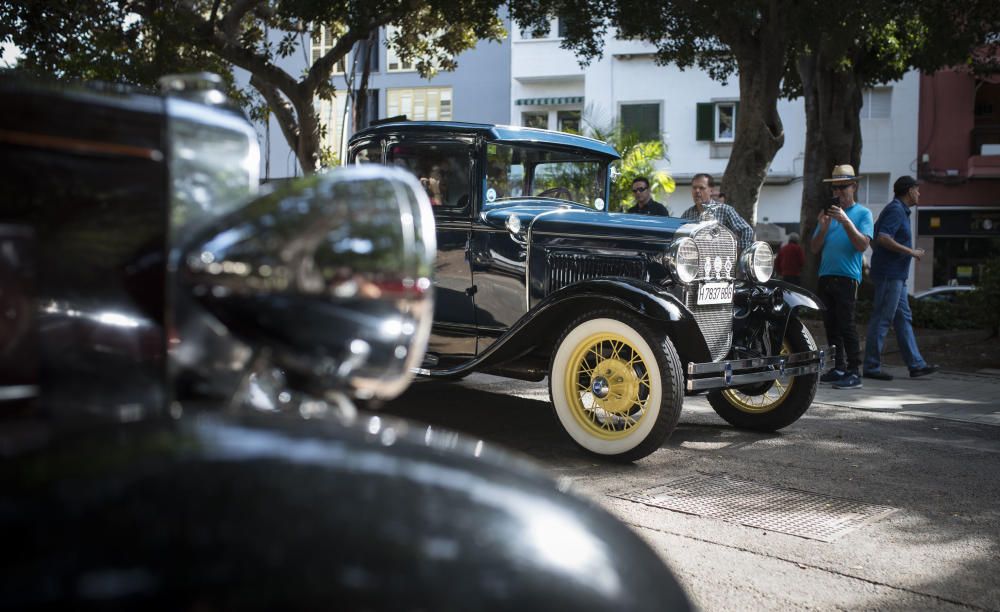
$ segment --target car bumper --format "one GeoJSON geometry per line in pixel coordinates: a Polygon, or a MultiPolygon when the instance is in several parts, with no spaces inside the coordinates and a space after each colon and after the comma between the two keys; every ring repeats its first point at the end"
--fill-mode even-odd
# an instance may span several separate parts
{"type": "Polygon", "coordinates": [[[778,380],[825,371],[828,359],[834,355],[834,346],[825,346],[811,351],[769,357],[701,363],[689,363],[687,369],[686,391],[700,391],[712,389],[736,387],[748,384],[778,380]]]}

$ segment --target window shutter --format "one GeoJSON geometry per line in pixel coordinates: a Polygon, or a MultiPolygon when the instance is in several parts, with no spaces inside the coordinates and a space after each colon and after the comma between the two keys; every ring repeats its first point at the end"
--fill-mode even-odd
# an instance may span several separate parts
{"type": "Polygon", "coordinates": [[[696,117],[696,141],[714,141],[714,103],[698,103],[696,117]]]}

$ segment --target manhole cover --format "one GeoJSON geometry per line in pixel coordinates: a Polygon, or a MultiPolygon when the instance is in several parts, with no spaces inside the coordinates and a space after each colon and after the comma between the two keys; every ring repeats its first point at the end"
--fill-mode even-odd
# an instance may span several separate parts
{"type": "Polygon", "coordinates": [[[700,516],[822,541],[829,542],[867,523],[881,519],[896,511],[895,508],[741,480],[725,475],[700,474],[674,480],[664,484],[634,492],[620,494],[615,497],[664,509],[700,516]]]}

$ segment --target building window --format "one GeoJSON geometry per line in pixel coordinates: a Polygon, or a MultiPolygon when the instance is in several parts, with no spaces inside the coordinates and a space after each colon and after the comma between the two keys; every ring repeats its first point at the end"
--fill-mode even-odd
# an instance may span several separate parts
{"type": "Polygon", "coordinates": [[[862,91],[863,105],[860,112],[860,119],[883,119],[891,117],[891,107],[892,87],[877,87],[862,91]]]}
{"type": "MultiPolygon", "coordinates": [[[[345,124],[344,115],[347,96],[340,92],[334,93],[333,100],[316,99],[316,107],[320,122],[323,128],[321,147],[329,149],[335,154],[339,155],[343,134],[342,130],[345,124]]],[[[348,117],[346,123],[351,123],[348,117]]]]}
{"type": "Polygon", "coordinates": [[[521,126],[540,129],[548,129],[548,113],[543,111],[536,111],[534,112],[523,112],[521,116],[521,126]]]}
{"type": "Polygon", "coordinates": [[[661,136],[660,119],[660,103],[640,103],[638,104],[622,104],[620,108],[620,123],[624,132],[632,132],[642,141],[660,140],[661,136]]]}
{"type": "Polygon", "coordinates": [[[567,21],[560,17],[556,19],[557,25],[556,30],[558,38],[565,38],[567,34],[566,22],[567,21]]]}
{"type": "Polygon", "coordinates": [[[889,186],[889,174],[868,174],[859,178],[859,183],[857,193],[855,198],[857,202],[864,204],[869,207],[876,206],[882,206],[889,202],[891,198],[889,186]]]}
{"type": "Polygon", "coordinates": [[[698,103],[696,115],[696,140],[720,143],[732,143],[735,135],[735,128],[739,104],[734,101],[698,103]]]}
{"type": "Polygon", "coordinates": [[[567,110],[565,111],[558,111],[557,116],[557,129],[562,132],[576,134],[580,134],[581,122],[581,110],[567,110]]]}
{"type": "Polygon", "coordinates": [[[363,72],[365,68],[365,61],[368,61],[368,70],[371,74],[379,72],[379,45],[377,37],[373,40],[367,40],[359,41],[355,47],[355,51],[357,58],[355,70],[359,73],[363,72]]]}
{"type": "Polygon", "coordinates": [[[452,96],[452,89],[448,87],[443,88],[424,87],[420,88],[396,88],[387,90],[387,117],[404,115],[410,120],[450,121],[453,117],[452,96]]]}
{"type": "Polygon", "coordinates": [[[394,26],[387,26],[386,30],[387,52],[386,50],[387,64],[387,72],[393,72],[416,71],[416,62],[412,61],[404,61],[398,55],[396,49],[388,45],[388,41],[395,37],[399,29],[394,26]]]}
{"type": "Polygon", "coordinates": [[[715,136],[714,140],[717,142],[732,142],[734,137],[736,114],[736,103],[721,103],[715,105],[715,136]]]}
{"type": "MultiPolygon", "coordinates": [[[[311,42],[310,65],[314,63],[329,51],[337,42],[337,38],[332,34],[328,28],[323,25],[318,28],[313,30],[311,37],[311,42]]],[[[345,57],[341,57],[336,63],[334,67],[334,74],[341,74],[345,73],[346,59],[346,53],[345,57]]]]}

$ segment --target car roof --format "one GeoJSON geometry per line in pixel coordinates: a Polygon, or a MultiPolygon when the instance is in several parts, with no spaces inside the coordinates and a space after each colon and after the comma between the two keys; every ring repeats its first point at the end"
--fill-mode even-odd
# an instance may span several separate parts
{"type": "Polygon", "coordinates": [[[616,159],[621,157],[614,148],[602,141],[578,135],[526,127],[462,122],[418,121],[399,120],[383,123],[369,127],[356,133],[352,138],[352,142],[367,137],[389,133],[410,132],[452,132],[473,133],[482,136],[491,141],[524,144],[543,144],[577,148],[616,159]]]}

